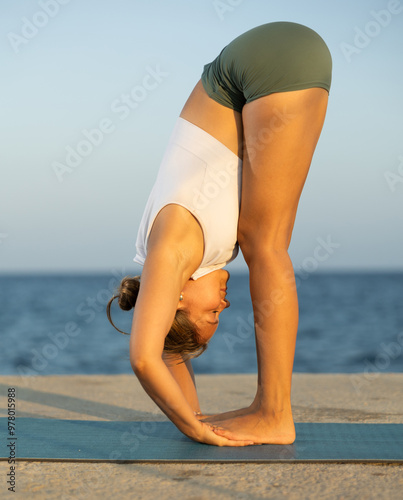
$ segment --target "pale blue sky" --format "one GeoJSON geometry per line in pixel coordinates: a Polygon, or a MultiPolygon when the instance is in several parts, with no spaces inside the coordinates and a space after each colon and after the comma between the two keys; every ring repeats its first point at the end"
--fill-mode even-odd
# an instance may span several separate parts
{"type": "MultiPolygon", "coordinates": [[[[308,25],[325,38],[333,57],[333,80],[327,118],[302,197],[290,251],[296,268],[306,272],[331,269],[403,269],[403,153],[402,138],[403,96],[403,2],[358,0],[354,2],[229,0],[217,1],[146,1],[65,0],[21,1],[0,3],[2,118],[1,122],[0,245],[0,271],[109,271],[119,268],[131,273],[142,269],[132,263],[138,225],[168,139],[181,108],[200,76],[204,64],[214,59],[224,46],[241,33],[263,23],[284,20],[308,25]],[[75,148],[85,138],[82,131],[100,127],[110,131],[77,166],[57,178],[53,162],[66,163],[67,147],[75,148]],[[124,113],[121,100],[137,85],[138,106],[124,113]],[[329,251],[323,249],[323,241],[333,242],[329,251]],[[321,241],[320,261],[315,257],[321,241]]],[[[240,256],[229,269],[247,269],[240,256]]]]}

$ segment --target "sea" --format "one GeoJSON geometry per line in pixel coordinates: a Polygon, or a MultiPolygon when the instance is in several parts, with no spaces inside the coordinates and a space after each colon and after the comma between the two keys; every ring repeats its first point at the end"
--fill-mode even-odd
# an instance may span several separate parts
{"type": "MultiPolygon", "coordinates": [[[[105,307],[121,277],[116,274],[93,275],[0,275],[0,375],[124,374],[132,372],[129,360],[129,336],[115,331],[106,318],[105,307]]],[[[403,372],[403,272],[320,272],[296,276],[299,305],[299,324],[293,372],[308,373],[372,373],[403,372]]],[[[247,274],[232,272],[228,285],[228,299],[232,305],[220,315],[220,324],[205,353],[193,360],[195,374],[257,373],[257,367],[252,308],[247,274]]],[[[116,325],[123,331],[130,331],[132,312],[124,312],[115,307],[111,311],[116,325]]]]}

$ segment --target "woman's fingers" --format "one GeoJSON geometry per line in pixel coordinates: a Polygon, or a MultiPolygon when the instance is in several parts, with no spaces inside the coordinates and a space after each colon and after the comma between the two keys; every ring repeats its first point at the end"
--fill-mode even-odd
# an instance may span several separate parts
{"type": "Polygon", "coordinates": [[[220,446],[229,446],[233,447],[248,446],[256,444],[253,441],[249,440],[236,440],[230,439],[224,436],[220,436],[216,435],[215,438],[218,438],[216,443],[211,443],[220,446]]]}
{"type": "Polygon", "coordinates": [[[239,447],[250,446],[256,444],[252,441],[238,441],[230,440],[225,438],[221,438],[224,440],[217,446],[222,446],[239,447]]]}
{"type": "MultiPolygon", "coordinates": [[[[237,440],[246,441],[250,441],[250,438],[249,438],[241,433],[241,434],[232,432],[232,431],[218,427],[213,427],[213,432],[219,436],[223,437],[229,440],[235,441],[237,440]]],[[[258,441],[252,441],[253,444],[257,445],[262,443],[258,441]]]]}
{"type": "Polygon", "coordinates": [[[235,435],[232,431],[218,427],[215,427],[212,429],[214,433],[225,438],[233,440],[240,439],[240,438],[235,435]]]}
{"type": "Polygon", "coordinates": [[[224,438],[228,441],[230,442],[243,443],[247,443],[250,445],[257,444],[252,440],[250,438],[238,433],[225,429],[221,427],[213,426],[211,426],[211,430],[218,436],[224,438]]]}
{"type": "Polygon", "coordinates": [[[215,428],[208,424],[203,424],[205,432],[203,438],[199,441],[209,444],[219,446],[247,446],[255,444],[251,439],[230,439],[224,436],[219,435],[214,432],[215,428]]]}

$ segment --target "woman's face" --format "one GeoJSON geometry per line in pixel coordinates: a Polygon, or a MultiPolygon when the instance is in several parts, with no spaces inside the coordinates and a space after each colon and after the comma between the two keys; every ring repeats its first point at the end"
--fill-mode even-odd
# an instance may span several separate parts
{"type": "Polygon", "coordinates": [[[218,326],[219,316],[223,310],[230,306],[229,301],[225,299],[227,284],[230,276],[228,272],[221,269],[212,272],[196,280],[189,279],[182,291],[183,300],[179,302],[178,309],[187,309],[191,320],[199,327],[201,335],[203,341],[207,342],[214,334],[218,326]]]}

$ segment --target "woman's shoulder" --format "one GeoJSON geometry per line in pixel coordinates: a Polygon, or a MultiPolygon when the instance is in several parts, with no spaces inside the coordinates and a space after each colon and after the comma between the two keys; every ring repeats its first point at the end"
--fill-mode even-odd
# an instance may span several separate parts
{"type": "Polygon", "coordinates": [[[204,241],[202,228],[196,218],[185,207],[172,203],[166,205],[160,210],[155,218],[149,235],[147,247],[147,255],[151,252],[170,252],[176,255],[180,260],[182,266],[188,267],[192,274],[199,266],[202,261],[204,248],[204,241]]]}

